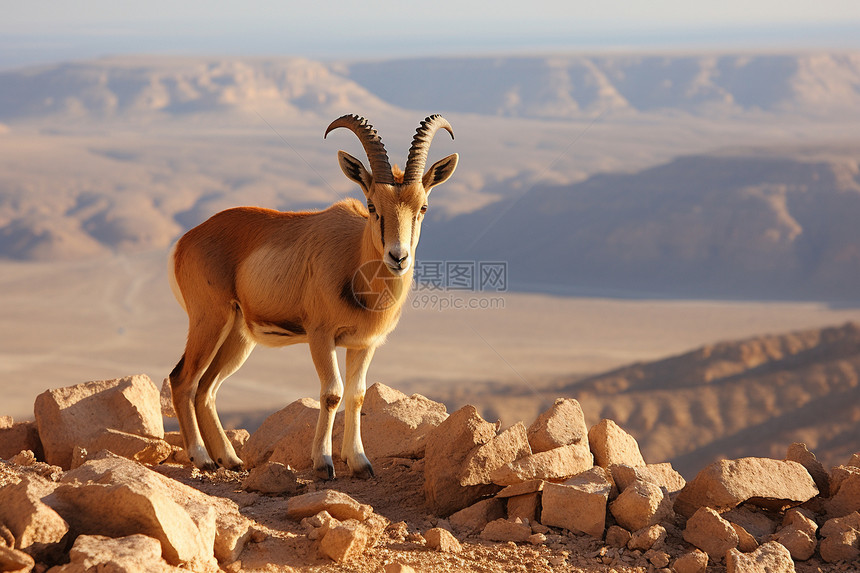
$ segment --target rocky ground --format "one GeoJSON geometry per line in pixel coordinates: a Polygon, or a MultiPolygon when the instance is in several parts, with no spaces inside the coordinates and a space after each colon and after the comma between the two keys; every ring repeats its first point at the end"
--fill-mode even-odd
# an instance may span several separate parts
{"type": "MultiPolygon", "coordinates": [[[[578,401],[561,398],[529,425],[519,422],[502,431],[469,405],[449,414],[442,404],[376,384],[367,391],[361,433],[377,475],[368,481],[351,478],[345,465],[337,464],[338,478],[326,482],[314,479],[307,454],[319,406],[311,399],[299,400],[273,415],[252,435],[239,429],[228,433],[249,471],[200,472],[188,464],[175,433],[164,433],[158,389],[146,376],[138,376],[47,391],[36,399],[34,423],[0,418],[0,516],[0,571],[68,573],[79,571],[412,571],[719,572],[860,571],[860,455],[827,471],[801,443],[791,445],[784,459],[746,458],[713,462],[688,483],[668,463],[646,464],[634,439],[610,419],[588,427],[578,401]]],[[[335,443],[339,444],[343,419],[336,420],[335,443]]]]}

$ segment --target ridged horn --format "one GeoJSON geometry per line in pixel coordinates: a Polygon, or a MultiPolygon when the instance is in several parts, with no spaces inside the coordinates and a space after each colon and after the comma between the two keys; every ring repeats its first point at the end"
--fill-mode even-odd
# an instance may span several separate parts
{"type": "Polygon", "coordinates": [[[366,118],[353,114],[347,114],[333,121],[325,131],[324,138],[334,129],[344,127],[352,131],[359,139],[366,153],[370,166],[374,182],[394,185],[395,183],[389,159],[381,138],[366,118]]]}
{"type": "Polygon", "coordinates": [[[423,120],[417,130],[412,142],[405,169],[404,180],[404,184],[417,182],[421,180],[423,176],[430,145],[434,136],[438,129],[443,128],[450,133],[453,140],[454,136],[451,124],[440,115],[434,114],[423,120]]]}

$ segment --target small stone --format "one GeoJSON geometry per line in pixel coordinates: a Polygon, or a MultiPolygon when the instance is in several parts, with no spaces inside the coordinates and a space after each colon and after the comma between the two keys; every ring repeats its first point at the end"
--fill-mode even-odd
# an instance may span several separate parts
{"type": "Polygon", "coordinates": [[[249,491],[256,491],[268,494],[295,494],[299,487],[298,475],[295,471],[280,463],[274,462],[265,462],[264,464],[256,466],[250,471],[248,476],[242,482],[242,488],[249,491]]]}
{"type": "Polygon", "coordinates": [[[833,468],[830,483],[831,498],[825,501],[825,509],[829,517],[842,517],[860,509],[860,469],[853,466],[840,466],[833,468]]]}
{"type": "Polygon", "coordinates": [[[440,552],[455,553],[462,551],[462,547],[460,543],[453,534],[445,529],[437,527],[427,530],[424,534],[427,546],[440,552]]]}
{"type": "Polygon", "coordinates": [[[356,519],[348,519],[328,529],[320,543],[320,552],[336,562],[346,562],[354,560],[361,556],[369,543],[368,531],[356,519]]]}
{"type": "Polygon", "coordinates": [[[610,505],[610,511],[620,526],[631,531],[636,531],[657,523],[671,516],[672,512],[672,502],[660,487],[652,483],[638,480],[624,490],[610,505]]]}
{"type": "Polygon", "coordinates": [[[362,504],[346,494],[335,490],[326,489],[293,497],[287,501],[287,517],[297,521],[304,517],[310,517],[322,511],[326,511],[335,518],[340,520],[355,519],[362,522],[374,512],[371,506],[362,504]]]}
{"type": "Polygon", "coordinates": [[[662,463],[660,464],[648,464],[644,466],[635,468],[625,464],[612,464],[609,469],[619,492],[623,492],[628,486],[638,480],[652,483],[665,488],[670,494],[680,491],[687,484],[683,477],[673,469],[670,463],[662,463]]]}
{"type": "Polygon", "coordinates": [[[612,420],[604,419],[589,430],[588,439],[591,450],[594,455],[595,464],[608,469],[612,464],[625,464],[632,467],[640,467],[646,465],[635,439],[621,428],[612,420]]]}
{"type": "Polygon", "coordinates": [[[528,429],[528,440],[534,453],[548,451],[558,447],[588,441],[588,430],[582,409],[578,401],[574,399],[559,398],[549,409],[542,413],[528,429]]]}
{"type": "Polygon", "coordinates": [[[512,520],[506,519],[497,519],[487,524],[481,533],[481,538],[487,540],[504,542],[508,541],[517,542],[526,542],[532,534],[530,526],[519,519],[512,520]]]}
{"type": "Polygon", "coordinates": [[[398,562],[393,562],[385,565],[383,569],[384,573],[416,573],[415,569],[408,565],[398,562]]]}
{"type": "Polygon", "coordinates": [[[662,525],[656,524],[637,531],[633,533],[626,546],[632,550],[648,551],[654,549],[659,549],[663,544],[667,536],[667,531],[662,525]]]}
{"type": "Polygon", "coordinates": [[[55,489],[56,485],[38,476],[30,475],[22,475],[19,482],[0,488],[0,524],[4,524],[14,539],[14,548],[26,552],[37,560],[48,559],[56,556],[63,551],[66,537],[69,532],[69,524],[51,507],[44,501],[55,489]]]}
{"type": "Polygon", "coordinates": [[[34,559],[26,553],[6,546],[0,543],[0,571],[11,573],[28,573],[33,570],[35,563],[34,559]]]}
{"type": "Polygon", "coordinates": [[[819,548],[822,559],[831,563],[841,561],[852,561],[860,558],[860,513],[854,512],[842,517],[829,519],[821,528],[820,533],[822,537],[819,548]]]}
{"type": "Polygon", "coordinates": [[[0,459],[7,459],[11,458],[22,451],[28,450],[41,453],[42,448],[36,423],[32,421],[14,423],[11,417],[3,417],[7,420],[6,425],[0,425],[0,459]]]}
{"type": "Polygon", "coordinates": [[[682,538],[689,543],[706,552],[716,564],[723,558],[728,550],[737,547],[739,540],[736,532],[732,524],[721,517],[717,512],[710,508],[702,507],[688,520],[682,538]]]}
{"type": "Polygon", "coordinates": [[[542,533],[534,533],[528,537],[528,542],[532,545],[541,545],[545,543],[547,539],[546,535],[542,533]]]}
{"type": "Polygon", "coordinates": [[[183,571],[170,565],[161,558],[162,549],[158,540],[141,534],[135,534],[123,537],[115,538],[98,535],[81,535],[77,537],[73,546],[69,553],[70,560],[68,564],[52,569],[52,573],[82,573],[88,571],[109,571],[113,573],[136,573],[142,571],[157,573],[179,572],[183,571]]]}
{"type": "Polygon", "coordinates": [[[759,546],[758,541],[742,526],[738,524],[730,522],[738,537],[738,548],[741,552],[748,553],[756,550],[759,546]]]}
{"type": "Polygon", "coordinates": [[[490,522],[505,516],[505,500],[498,498],[489,498],[478,502],[449,516],[449,522],[455,527],[458,532],[474,533],[480,531],[490,522]]]}
{"type": "Polygon", "coordinates": [[[788,550],[780,544],[775,542],[767,542],[751,553],[747,554],[741,552],[734,548],[729,549],[726,555],[726,573],[795,573],[794,563],[788,550]]]}
{"type": "Polygon", "coordinates": [[[626,547],[632,536],[630,532],[623,528],[617,525],[611,525],[606,532],[605,542],[607,546],[619,548],[626,547]]]}
{"type": "Polygon", "coordinates": [[[830,497],[829,475],[822,463],[818,461],[814,453],[810,452],[806,444],[797,442],[790,445],[785,458],[786,461],[793,461],[801,464],[808,471],[819,491],[821,496],[826,497],[830,497]]]}
{"type": "Polygon", "coordinates": [[[563,484],[546,483],[542,495],[541,521],[545,525],[560,527],[588,534],[599,538],[603,536],[606,514],[606,506],[611,486],[603,468],[595,468],[568,480],[563,484]]]}
{"type": "Polygon", "coordinates": [[[661,568],[667,567],[670,561],[670,557],[669,554],[663,551],[649,550],[644,553],[644,558],[648,560],[654,567],[661,568]]]}
{"type": "Polygon", "coordinates": [[[709,558],[707,554],[698,550],[694,550],[678,557],[673,564],[673,569],[674,573],[705,573],[707,568],[709,558]]]}
{"type": "Polygon", "coordinates": [[[786,512],[783,522],[783,526],[778,532],[771,536],[771,540],[776,541],[786,547],[795,561],[804,561],[810,559],[814,553],[817,545],[817,525],[812,514],[806,510],[794,508],[786,512]]]}
{"type": "Polygon", "coordinates": [[[754,537],[756,541],[760,544],[768,540],[768,537],[776,531],[778,524],[764,511],[752,506],[741,505],[729,511],[722,513],[721,517],[732,523],[740,526],[754,537]]]}

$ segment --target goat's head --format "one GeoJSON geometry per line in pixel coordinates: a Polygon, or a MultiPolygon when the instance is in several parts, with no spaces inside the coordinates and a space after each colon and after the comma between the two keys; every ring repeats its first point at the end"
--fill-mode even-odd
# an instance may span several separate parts
{"type": "Polygon", "coordinates": [[[459,155],[453,154],[433,164],[425,174],[424,170],[430,144],[437,130],[443,128],[453,136],[453,131],[449,123],[439,115],[430,116],[421,122],[413,139],[404,171],[391,167],[386,151],[377,132],[364,118],[354,115],[346,115],[332,122],[326,131],[326,135],[335,128],[346,127],[357,135],[363,146],[371,167],[370,173],[359,160],[344,151],[338,151],[339,164],[345,175],[360,186],[366,197],[374,243],[389,271],[396,276],[401,276],[409,270],[413,262],[427,203],[428,196],[433,187],[446,181],[455,170],[459,155]]]}

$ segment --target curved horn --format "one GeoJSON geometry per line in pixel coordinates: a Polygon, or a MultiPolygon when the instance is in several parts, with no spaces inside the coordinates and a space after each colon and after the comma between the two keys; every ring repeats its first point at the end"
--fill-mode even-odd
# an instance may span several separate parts
{"type": "Polygon", "coordinates": [[[453,140],[454,136],[451,124],[440,115],[436,114],[428,117],[422,121],[414,136],[408,157],[405,169],[404,184],[416,182],[422,179],[429,149],[430,144],[434,136],[438,129],[443,128],[450,133],[453,140]]]}
{"type": "Polygon", "coordinates": [[[354,114],[349,114],[334,120],[325,131],[324,138],[333,130],[340,127],[349,128],[360,140],[370,163],[372,175],[375,182],[395,185],[392,170],[387,153],[380,137],[377,132],[369,123],[367,119],[354,114]]]}

